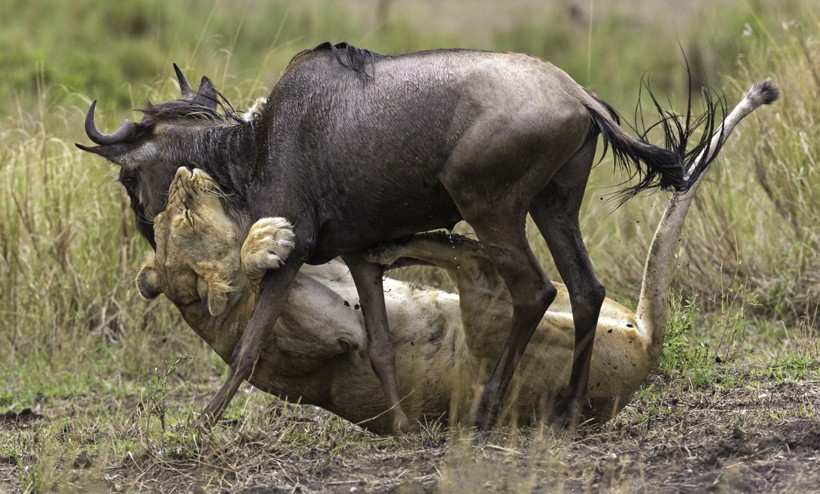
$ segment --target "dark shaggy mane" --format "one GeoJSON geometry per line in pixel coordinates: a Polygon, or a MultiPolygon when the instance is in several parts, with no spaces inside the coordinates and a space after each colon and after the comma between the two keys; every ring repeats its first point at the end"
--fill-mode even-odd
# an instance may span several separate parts
{"type": "Polygon", "coordinates": [[[244,122],[228,100],[219,93],[218,108],[214,109],[186,100],[178,100],[154,104],[148,103],[146,107],[139,110],[144,116],[141,125],[148,126],[170,121],[185,121],[203,123],[207,122],[233,124],[244,122]]]}
{"type": "Polygon", "coordinates": [[[341,66],[354,72],[363,84],[370,78],[375,77],[374,68],[376,59],[380,54],[342,42],[335,45],[329,42],[324,42],[314,48],[302,51],[293,57],[288,65],[288,67],[303,60],[311,55],[330,52],[333,57],[341,66]]]}

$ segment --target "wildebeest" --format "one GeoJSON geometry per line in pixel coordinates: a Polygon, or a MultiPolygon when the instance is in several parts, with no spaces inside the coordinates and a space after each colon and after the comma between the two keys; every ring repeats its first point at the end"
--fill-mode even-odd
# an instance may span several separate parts
{"type": "MultiPolygon", "coordinates": [[[[296,55],[273,88],[261,117],[247,124],[230,111],[218,112],[221,98],[207,77],[195,93],[177,68],[182,98],[148,106],[140,123],[125,120],[112,135],[101,134],[93,123],[94,104],[86,117],[86,133],[99,147],[81,147],[122,166],[120,176],[129,193],[141,232],[151,240],[151,220],[164,207],[166,191],[179,165],[203,168],[250,211],[252,219],[272,216],[286,218],[293,224],[296,244],[287,263],[263,277],[254,312],[232,356],[229,378],[206,407],[199,424],[206,426],[221,415],[241,382],[250,376],[271,328],[281,312],[291,282],[303,263],[319,264],[340,255],[349,267],[359,293],[368,332],[370,362],[382,383],[398,431],[408,426],[396,388],[393,351],[390,345],[382,289],[382,268],[363,259],[362,251],[378,243],[437,228],[449,228],[462,219],[469,223],[510,292],[513,309],[510,334],[481,396],[476,413],[477,421],[492,419],[534,328],[556,295],[556,288],[546,279],[528,245],[523,228],[529,212],[545,240],[572,299],[575,345],[569,390],[556,417],[556,423],[572,423],[586,389],[595,325],[606,292],[595,276],[579,230],[578,213],[600,133],[619,161],[641,177],[633,192],[655,187],[685,190],[698,178],[707,161],[687,175],[687,167],[708,143],[711,127],[693,149],[686,150],[690,128],[676,128],[663,118],[670,150],[656,147],[621,130],[615,110],[552,65],[528,55],[445,49],[385,57],[347,44],[324,44],[296,55]]],[[[710,107],[706,120],[710,127],[715,122],[710,107]]]]}
{"type": "MultiPolygon", "coordinates": [[[[366,255],[369,260],[382,264],[405,265],[419,262],[445,268],[459,295],[385,278],[385,302],[391,325],[390,339],[395,350],[398,388],[409,420],[429,421],[444,417],[450,423],[461,420],[502,349],[512,308],[506,288],[478,243],[469,239],[437,232],[381,245],[366,255]]],[[[188,323],[227,363],[251,313],[255,296],[253,288],[267,269],[277,269],[293,245],[291,225],[281,218],[264,218],[250,225],[247,211],[231,207],[215,182],[204,171],[179,168],[172,186],[167,207],[155,220],[156,254],[145,261],[136,281],[142,295],[152,299],[163,292],[179,309],[188,323]]],[[[256,387],[294,402],[319,405],[378,434],[392,432],[391,419],[381,412],[387,405],[378,397],[380,386],[367,360],[360,357],[367,340],[360,311],[355,308],[356,292],[345,265],[335,260],[321,266],[304,266],[296,276],[281,317],[271,329],[272,339],[264,348],[249,382],[256,387]]],[[[658,359],[664,338],[668,287],[685,214],[697,190],[697,181],[689,191],[672,194],[647,256],[637,314],[607,297],[597,323],[584,417],[608,420],[628,403],[658,359]]],[[[573,323],[566,287],[557,283],[558,296],[540,321],[526,349],[506,397],[501,415],[505,422],[522,423],[549,413],[554,399],[567,386],[573,346],[573,323]]],[[[779,95],[776,86],[766,81],[755,84],[732,112],[712,141],[712,153],[741,119],[762,104],[770,103],[779,95]]]]}

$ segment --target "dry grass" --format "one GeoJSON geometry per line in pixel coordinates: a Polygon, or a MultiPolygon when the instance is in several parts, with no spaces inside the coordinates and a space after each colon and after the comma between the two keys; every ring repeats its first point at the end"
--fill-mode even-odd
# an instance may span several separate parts
{"type": "MultiPolygon", "coordinates": [[[[168,392],[162,401],[168,425],[163,431],[158,411],[138,401],[86,395],[45,402],[34,417],[0,424],[0,438],[4,443],[0,457],[0,490],[13,491],[211,492],[216,491],[246,492],[259,490],[317,492],[453,492],[478,491],[541,492],[700,492],[709,488],[723,491],[798,492],[820,483],[819,413],[815,405],[820,396],[817,354],[813,361],[804,361],[805,370],[774,375],[772,368],[739,366],[718,369],[713,385],[687,390],[660,376],[650,380],[650,388],[612,422],[604,425],[584,425],[573,439],[558,436],[546,428],[504,429],[478,435],[468,430],[447,430],[430,423],[420,433],[397,438],[373,436],[319,409],[285,404],[250,388],[238,395],[229,418],[204,438],[178,425],[185,422],[191,398],[190,393],[168,392]]],[[[211,392],[210,386],[195,386],[194,398],[204,398],[211,392]]],[[[773,369],[796,364],[782,362],[773,369]]]]}

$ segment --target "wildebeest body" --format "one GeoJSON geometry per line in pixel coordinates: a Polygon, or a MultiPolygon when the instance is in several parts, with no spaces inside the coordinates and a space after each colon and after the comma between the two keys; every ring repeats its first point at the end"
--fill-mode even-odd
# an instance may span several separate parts
{"type": "Polygon", "coordinates": [[[462,218],[448,188],[474,194],[477,200],[493,200],[496,194],[520,196],[527,203],[545,186],[557,166],[539,167],[542,162],[566,162],[595,127],[580,100],[595,101],[579,88],[575,95],[567,92],[577,86],[566,75],[545,62],[525,56],[481,52],[441,51],[409,55],[431,69],[420,73],[407,65],[406,57],[380,57],[363,66],[368,76],[344,68],[327,53],[309,54],[289,68],[274,89],[266,106],[275,114],[260,121],[267,136],[255,167],[233,178],[231,186],[248,198],[254,216],[271,215],[271,210],[294,219],[298,239],[317,235],[308,263],[322,263],[333,257],[420,231],[451,226],[462,218]],[[521,72],[528,72],[528,79],[521,81],[521,72]]]}

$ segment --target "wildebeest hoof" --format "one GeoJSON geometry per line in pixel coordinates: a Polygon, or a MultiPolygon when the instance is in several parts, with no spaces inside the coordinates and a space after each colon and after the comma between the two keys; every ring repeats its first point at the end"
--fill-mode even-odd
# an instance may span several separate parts
{"type": "Polygon", "coordinates": [[[279,217],[267,217],[259,220],[253,224],[241,248],[241,262],[242,268],[248,278],[253,282],[259,282],[267,270],[277,269],[283,265],[295,245],[295,238],[292,226],[287,219],[279,217]]]}
{"type": "Polygon", "coordinates": [[[563,400],[555,407],[555,412],[552,418],[551,425],[554,432],[562,434],[574,434],[578,426],[580,419],[580,407],[576,401],[563,400]]]}
{"type": "Polygon", "coordinates": [[[212,428],[213,422],[209,417],[203,414],[196,419],[193,423],[187,426],[187,429],[192,433],[196,434],[205,435],[209,434],[212,428]]]}
{"type": "Polygon", "coordinates": [[[500,414],[500,404],[489,405],[483,402],[479,406],[475,414],[473,425],[480,431],[484,431],[488,430],[494,426],[500,414]]]}
{"type": "Polygon", "coordinates": [[[394,434],[404,434],[408,433],[417,432],[420,428],[418,421],[410,421],[406,415],[402,411],[398,414],[394,414],[393,427],[394,434]]]}

